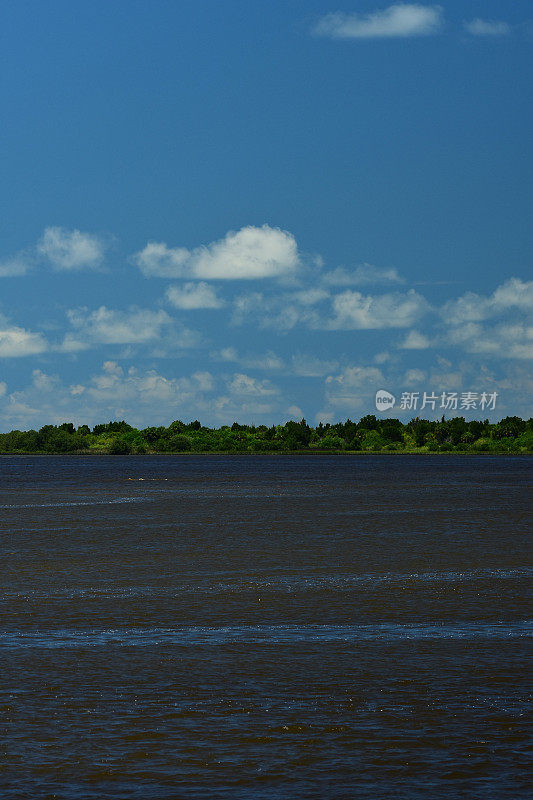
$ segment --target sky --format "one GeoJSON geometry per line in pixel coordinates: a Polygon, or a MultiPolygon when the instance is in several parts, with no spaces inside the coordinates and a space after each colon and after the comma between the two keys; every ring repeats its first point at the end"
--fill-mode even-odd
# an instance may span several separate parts
{"type": "Polygon", "coordinates": [[[305,417],[310,424],[374,415],[400,418],[453,416],[497,420],[508,415],[531,416],[533,337],[532,203],[532,81],[533,9],[529,0],[444,0],[439,4],[336,0],[193,0],[47,0],[5,0],[0,37],[0,431],[73,421],[77,426],[122,418],[139,427],[199,418],[204,425],[279,423],[305,417]],[[376,392],[393,395],[390,407],[376,409],[376,392]]]}

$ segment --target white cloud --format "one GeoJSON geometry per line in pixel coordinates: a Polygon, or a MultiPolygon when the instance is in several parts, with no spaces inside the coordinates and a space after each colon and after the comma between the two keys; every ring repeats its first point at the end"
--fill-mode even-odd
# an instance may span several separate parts
{"type": "Polygon", "coordinates": [[[404,383],[409,386],[419,384],[426,380],[427,376],[426,373],[419,369],[413,368],[414,369],[407,370],[403,378],[404,383]]]}
{"type": "Polygon", "coordinates": [[[216,361],[227,362],[234,362],[239,363],[242,367],[250,369],[269,370],[279,370],[284,368],[284,363],[281,358],[271,351],[264,354],[252,355],[239,355],[238,351],[233,347],[227,347],[211,353],[211,358],[216,361]]]}
{"type": "Polygon", "coordinates": [[[362,409],[374,407],[374,396],[376,391],[383,387],[385,380],[382,371],[375,367],[352,366],[344,368],[339,375],[331,375],[326,378],[326,399],[328,404],[336,409],[340,407],[348,410],[349,413],[356,413],[362,409]]]}
{"type": "MultiPolygon", "coordinates": [[[[133,424],[151,424],[153,420],[160,423],[181,416],[195,417],[200,409],[205,409],[205,396],[214,389],[214,378],[207,372],[197,372],[189,377],[174,378],[165,376],[154,370],[141,371],[133,368],[126,372],[117,362],[109,361],[104,363],[101,373],[91,377],[83,391],[78,391],[75,406],[77,410],[76,417],[80,419],[80,409],[84,407],[90,409],[88,419],[94,421],[110,417],[119,418],[127,417],[133,424]]],[[[72,408],[72,390],[68,402],[72,408]]]]}
{"type": "MultiPolygon", "coordinates": [[[[428,382],[432,390],[444,392],[456,391],[467,385],[466,382],[469,378],[469,371],[464,364],[458,369],[454,370],[445,368],[452,366],[441,359],[440,369],[435,367],[431,371],[430,377],[428,382]]],[[[488,389],[488,383],[482,384],[482,390],[488,389]]],[[[474,386],[473,381],[468,387],[474,386]]]]}
{"type": "Polygon", "coordinates": [[[362,264],[351,270],[341,267],[324,274],[323,281],[328,284],[341,286],[370,285],[393,283],[404,283],[403,279],[395,268],[382,268],[376,267],[370,264],[362,264]]]}
{"type": "Polygon", "coordinates": [[[399,3],[365,15],[356,13],[344,13],[340,12],[328,14],[322,18],[314,28],[315,34],[335,39],[365,39],[421,36],[437,33],[443,25],[442,10],[440,6],[427,6],[410,3],[399,3]]]}
{"type": "Polygon", "coordinates": [[[484,326],[473,322],[469,322],[450,329],[448,339],[451,344],[461,346],[466,352],[496,356],[502,358],[533,359],[533,326],[521,322],[493,324],[484,326]]]}
{"type": "Polygon", "coordinates": [[[241,324],[250,317],[263,328],[272,328],[281,332],[287,332],[299,326],[317,330],[333,330],[378,329],[410,326],[420,319],[430,308],[425,298],[413,290],[403,293],[391,293],[373,296],[363,294],[357,291],[347,290],[334,296],[331,301],[333,315],[328,317],[324,311],[314,307],[324,300],[329,299],[330,295],[319,289],[311,289],[298,292],[270,295],[259,293],[250,293],[236,297],[234,304],[233,324],[241,324]]]}
{"type": "Polygon", "coordinates": [[[319,424],[334,423],[336,420],[335,411],[331,411],[321,410],[315,416],[315,424],[319,424]]]}
{"type": "Polygon", "coordinates": [[[305,306],[311,306],[319,303],[329,298],[330,295],[328,291],[320,288],[308,288],[310,289],[301,290],[293,293],[290,297],[299,304],[305,306]]]}
{"type": "MultiPolygon", "coordinates": [[[[149,242],[143,250],[133,256],[133,259],[143,274],[148,277],[157,276],[157,277],[176,278],[187,277],[185,266],[190,256],[190,252],[185,248],[168,248],[165,243],[149,242]]],[[[192,277],[192,271],[188,276],[192,277]]]]}
{"type": "Polygon", "coordinates": [[[292,405],[287,409],[287,413],[292,417],[300,420],[303,418],[303,414],[302,410],[299,406],[293,405],[292,405]]]}
{"type": "Polygon", "coordinates": [[[68,353],[75,353],[90,349],[91,347],[91,342],[83,340],[77,336],[71,333],[66,333],[61,343],[56,348],[59,352],[68,353]]]}
{"type": "Polygon", "coordinates": [[[166,424],[179,417],[194,419],[201,411],[209,408],[208,397],[214,387],[214,380],[208,372],[197,372],[187,377],[167,377],[154,370],[142,371],[132,368],[127,371],[115,361],[108,361],[103,364],[101,372],[87,378],[85,384],[63,385],[57,377],[48,375],[38,370],[34,371],[31,384],[23,391],[14,393],[6,397],[1,410],[4,418],[16,425],[37,427],[46,423],[55,423],[71,420],[77,425],[86,423],[91,425],[105,420],[126,418],[133,425],[166,424]]]}
{"type": "Polygon", "coordinates": [[[526,282],[516,278],[511,278],[495,290],[491,296],[485,296],[470,292],[455,300],[447,302],[443,307],[441,311],[444,320],[449,324],[456,325],[468,322],[478,322],[496,316],[513,309],[526,312],[533,311],[533,281],[526,282]]]}
{"type": "Polygon", "coordinates": [[[297,244],[293,235],[278,228],[273,228],[265,224],[261,227],[247,226],[236,232],[232,231],[228,232],[225,237],[206,246],[198,247],[190,251],[185,248],[169,248],[163,243],[151,242],[133,258],[142,272],[147,276],[217,280],[257,279],[287,276],[294,274],[300,265],[297,244]]]}
{"type": "Polygon", "coordinates": [[[217,361],[230,362],[239,362],[239,355],[235,347],[226,347],[218,351],[214,351],[211,355],[212,358],[217,361]]]}
{"type": "Polygon", "coordinates": [[[240,421],[241,423],[256,424],[257,420],[263,422],[267,419],[272,419],[274,414],[276,419],[280,419],[280,414],[279,403],[265,402],[263,398],[251,397],[246,398],[223,395],[215,399],[212,404],[211,410],[219,424],[228,424],[233,421],[240,421]]]}
{"type": "Polygon", "coordinates": [[[266,305],[266,301],[262,293],[258,292],[251,292],[236,297],[233,304],[234,308],[233,320],[234,324],[241,324],[247,316],[254,313],[262,308],[266,305]]]}
{"type": "Polygon", "coordinates": [[[103,241],[97,236],[76,230],[68,230],[61,227],[47,227],[37,246],[37,253],[50,262],[53,268],[59,271],[71,271],[83,269],[94,269],[100,267],[103,261],[105,249],[103,241]]]}
{"type": "Polygon", "coordinates": [[[429,338],[425,335],[416,330],[411,330],[409,332],[398,346],[402,349],[409,349],[413,350],[420,349],[426,349],[432,346],[429,338]]]}
{"type": "Polygon", "coordinates": [[[32,372],[32,382],[34,387],[40,392],[45,393],[55,391],[60,384],[58,376],[52,376],[48,375],[39,369],[34,369],[32,372]]]}
{"type": "Polygon", "coordinates": [[[236,373],[228,383],[228,389],[232,395],[260,397],[274,395],[278,393],[278,389],[267,380],[259,380],[245,374],[240,373],[236,373]]]}
{"type": "Polygon", "coordinates": [[[461,347],[471,353],[485,354],[505,358],[527,359],[533,357],[533,328],[531,324],[531,314],[533,310],[533,281],[526,282],[516,278],[512,278],[498,287],[489,297],[470,292],[455,300],[445,304],[441,310],[442,316],[448,327],[447,339],[450,343],[461,347]]]}
{"type": "Polygon", "coordinates": [[[0,277],[12,277],[24,275],[28,272],[31,266],[31,259],[22,253],[0,262],[0,277]]]}
{"type": "Polygon", "coordinates": [[[281,358],[271,351],[270,351],[263,355],[259,354],[256,356],[247,356],[239,359],[242,366],[246,368],[262,370],[279,370],[284,368],[284,363],[281,358]]]}
{"type": "Polygon", "coordinates": [[[293,374],[303,377],[321,377],[330,373],[338,368],[338,362],[334,360],[322,360],[313,356],[302,354],[297,354],[292,357],[292,368],[293,374]]]}
{"type": "Polygon", "coordinates": [[[533,311],[533,281],[525,282],[516,278],[512,278],[497,288],[493,294],[493,302],[496,309],[499,310],[511,308],[516,308],[525,311],[533,311]]]}
{"type": "Polygon", "coordinates": [[[48,349],[48,345],[42,334],[33,332],[21,327],[13,326],[0,318],[0,358],[6,358],[21,357],[40,354],[44,352],[48,349]]]}
{"type": "Polygon", "coordinates": [[[265,328],[272,328],[278,331],[285,333],[300,325],[315,328],[321,327],[320,322],[320,317],[314,309],[296,304],[290,305],[282,305],[277,310],[273,309],[273,313],[265,313],[261,321],[261,326],[265,328]]]}
{"type": "Polygon", "coordinates": [[[319,327],[320,319],[319,314],[312,306],[328,296],[320,290],[312,290],[287,294],[266,296],[262,293],[254,292],[238,296],[234,302],[233,324],[242,324],[248,317],[252,317],[255,325],[258,321],[261,328],[271,328],[285,333],[299,325],[306,325],[312,328],[319,327]]]}
{"type": "Polygon", "coordinates": [[[479,18],[477,18],[470,21],[464,21],[464,27],[467,32],[475,36],[497,36],[508,35],[512,29],[507,22],[502,21],[486,20],[479,18]]]}
{"type": "Polygon", "coordinates": [[[326,323],[326,327],[331,330],[350,329],[376,329],[400,327],[409,327],[424,315],[429,309],[429,305],[424,297],[412,290],[405,293],[392,293],[374,296],[362,294],[356,291],[348,290],[334,297],[333,304],[334,317],[326,323]]]}
{"type": "Polygon", "coordinates": [[[189,282],[179,286],[169,286],[166,291],[166,296],[168,300],[174,307],[185,310],[208,309],[219,308],[224,305],[224,301],[218,297],[215,288],[204,282],[195,283],[189,282]]]}
{"type": "Polygon", "coordinates": [[[90,311],[86,308],[72,309],[67,312],[68,319],[76,332],[75,337],[79,338],[82,343],[92,342],[104,344],[127,344],[144,343],[161,338],[163,328],[173,325],[173,319],[163,310],[153,311],[147,309],[131,308],[127,311],[119,311],[102,306],[94,311],[90,311]]]}

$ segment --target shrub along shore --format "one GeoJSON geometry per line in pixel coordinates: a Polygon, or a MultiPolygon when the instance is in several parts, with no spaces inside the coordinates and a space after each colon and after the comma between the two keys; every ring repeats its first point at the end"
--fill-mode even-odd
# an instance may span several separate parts
{"type": "Polygon", "coordinates": [[[40,430],[14,431],[0,434],[0,454],[106,454],[201,453],[379,452],[392,453],[533,453],[533,418],[526,421],[518,417],[507,417],[496,423],[485,421],[466,421],[462,416],[432,421],[416,418],[405,424],[396,419],[380,419],[368,414],[357,422],[349,421],[332,424],[320,424],[312,429],[303,418],[300,422],[290,421],[282,425],[243,425],[236,423],[218,428],[203,427],[198,420],[188,423],[177,420],[166,426],[138,429],[121,420],[97,425],[90,429],[86,424],[77,428],[71,423],[44,426],[40,430]]]}

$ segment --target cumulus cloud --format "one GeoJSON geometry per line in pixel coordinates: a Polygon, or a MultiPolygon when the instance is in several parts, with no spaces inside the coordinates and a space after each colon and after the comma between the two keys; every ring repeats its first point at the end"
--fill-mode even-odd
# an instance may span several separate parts
{"type": "Polygon", "coordinates": [[[271,351],[264,354],[252,355],[240,355],[235,347],[227,347],[211,353],[211,358],[216,361],[227,362],[235,362],[246,368],[262,370],[279,370],[284,368],[284,363],[281,358],[271,351]]]}
{"type": "Polygon", "coordinates": [[[403,293],[390,293],[372,296],[363,294],[357,291],[347,290],[332,297],[319,288],[287,293],[270,295],[254,292],[238,296],[234,301],[234,309],[233,320],[234,324],[242,324],[247,318],[251,318],[263,328],[272,328],[281,332],[287,332],[298,326],[316,330],[337,330],[376,329],[400,327],[409,327],[420,319],[430,308],[424,297],[413,290],[403,293]],[[319,304],[327,300],[331,302],[331,310],[319,304]]]}
{"type": "Polygon", "coordinates": [[[516,278],[512,278],[498,287],[489,297],[469,292],[456,300],[447,302],[440,311],[447,328],[447,339],[450,344],[458,346],[471,353],[483,354],[506,358],[527,359],[533,357],[533,326],[531,322],[531,315],[533,311],[533,281],[526,282],[516,278]]]}
{"type": "Polygon", "coordinates": [[[140,369],[126,366],[114,360],[107,360],[95,374],[89,374],[82,383],[64,384],[57,375],[47,374],[40,370],[33,370],[31,383],[22,390],[9,394],[0,392],[0,413],[6,427],[37,428],[46,423],[56,424],[68,420],[77,424],[93,424],[109,419],[125,419],[137,427],[156,424],[167,424],[174,419],[199,419],[206,424],[230,424],[236,419],[250,422],[255,415],[263,422],[268,414],[272,420],[278,419],[287,403],[281,396],[278,388],[267,381],[258,380],[246,374],[238,373],[225,380],[216,377],[206,370],[198,370],[189,375],[168,375],[157,369],[140,369]]]}
{"type": "Polygon", "coordinates": [[[213,411],[218,419],[227,421],[231,419],[238,420],[248,420],[252,423],[258,419],[263,423],[274,414],[280,420],[282,411],[280,403],[282,399],[279,388],[267,380],[260,380],[243,373],[236,373],[226,381],[226,393],[214,399],[213,404],[213,411]]]}
{"type": "Polygon", "coordinates": [[[41,333],[33,332],[21,327],[13,326],[6,321],[0,318],[0,358],[14,358],[40,354],[48,350],[48,344],[41,333]]]}
{"type": "Polygon", "coordinates": [[[390,284],[397,284],[405,282],[395,268],[381,268],[365,263],[351,270],[343,267],[339,267],[331,271],[324,274],[323,281],[329,285],[346,286],[390,284]]]}
{"type": "Polygon", "coordinates": [[[320,359],[314,356],[303,354],[295,354],[292,358],[292,370],[293,374],[303,377],[321,377],[336,370],[339,366],[337,361],[320,359]]]}
{"type": "Polygon", "coordinates": [[[321,19],[314,28],[314,34],[335,39],[357,39],[398,38],[429,35],[436,33],[441,29],[443,23],[442,10],[440,6],[427,6],[409,3],[398,3],[381,10],[366,14],[337,12],[328,14],[321,19]]]}
{"type": "Polygon", "coordinates": [[[218,297],[215,288],[204,282],[195,283],[189,282],[179,286],[171,286],[167,288],[166,293],[167,300],[175,307],[184,310],[210,309],[223,307],[224,301],[218,297]]]}
{"type": "Polygon", "coordinates": [[[350,413],[356,413],[362,409],[372,407],[375,393],[378,389],[382,388],[385,381],[383,374],[377,367],[349,366],[336,375],[329,375],[326,379],[326,400],[328,404],[336,409],[341,408],[346,410],[350,413]]]}
{"type": "Polygon", "coordinates": [[[311,288],[298,291],[291,294],[291,299],[297,303],[304,306],[311,306],[319,303],[329,298],[330,295],[328,291],[320,288],[311,288]]]}
{"type": "Polygon", "coordinates": [[[229,390],[232,395],[243,396],[263,397],[266,396],[278,394],[278,389],[267,380],[260,380],[242,373],[236,373],[227,384],[229,390]]]}
{"type": "Polygon", "coordinates": [[[78,425],[86,423],[90,425],[109,419],[125,419],[137,427],[155,424],[167,424],[174,419],[199,419],[207,424],[230,424],[236,419],[250,422],[255,414],[263,422],[268,414],[272,420],[279,417],[287,403],[280,395],[278,388],[267,381],[258,380],[246,374],[238,373],[225,380],[216,377],[206,370],[198,370],[189,375],[178,376],[165,374],[157,369],[129,368],[114,360],[107,360],[95,374],[88,374],[83,383],[65,384],[56,376],[34,369],[31,382],[25,389],[0,397],[0,414],[8,427],[38,427],[47,423],[58,423],[68,420],[78,425]]]}
{"type": "Polygon", "coordinates": [[[20,254],[2,261],[0,261],[0,277],[12,277],[25,275],[30,270],[32,263],[31,258],[21,252],[20,254]]]}
{"type": "Polygon", "coordinates": [[[210,373],[198,372],[187,378],[168,378],[154,370],[140,371],[131,367],[127,372],[116,362],[110,361],[104,363],[102,373],[93,377],[85,392],[96,402],[118,403],[123,410],[136,403],[146,406],[152,406],[158,403],[173,405],[189,403],[197,399],[198,395],[213,390],[213,381],[210,373]]]}
{"type": "Polygon", "coordinates": [[[285,333],[300,325],[304,325],[308,327],[320,327],[320,315],[313,306],[329,296],[320,290],[312,289],[294,293],[267,296],[262,293],[254,292],[239,296],[234,300],[232,322],[236,325],[243,324],[249,317],[253,318],[254,324],[259,323],[261,328],[270,328],[285,333]]]}
{"type": "Polygon", "coordinates": [[[295,405],[291,405],[287,410],[288,415],[295,419],[299,419],[300,421],[303,417],[303,413],[302,410],[299,406],[295,405]]]}
{"type": "Polygon", "coordinates": [[[472,19],[474,20],[464,22],[464,29],[469,33],[475,36],[504,36],[509,34],[511,30],[510,25],[506,22],[502,21],[486,20],[479,18],[472,19]]]}
{"type": "Polygon", "coordinates": [[[431,347],[431,341],[426,335],[416,330],[411,330],[404,338],[398,346],[402,349],[412,350],[425,349],[431,347]]]}
{"type": "Polygon", "coordinates": [[[10,427],[38,427],[47,423],[57,424],[66,420],[72,421],[77,425],[86,423],[90,425],[109,419],[127,419],[132,425],[167,424],[175,418],[193,419],[210,408],[210,397],[216,384],[210,373],[199,371],[188,376],[176,377],[165,376],[156,370],[138,370],[132,367],[126,369],[115,361],[105,361],[100,371],[88,377],[83,384],[64,385],[57,376],[34,369],[31,382],[25,389],[0,397],[0,406],[2,417],[10,427]]]}
{"type": "Polygon", "coordinates": [[[427,380],[427,376],[425,372],[417,368],[413,368],[406,371],[403,377],[403,384],[410,386],[422,383],[422,382],[427,380]]]}
{"type": "Polygon", "coordinates": [[[402,327],[409,327],[421,318],[429,309],[429,305],[424,297],[412,290],[405,293],[390,293],[376,296],[364,295],[356,291],[347,290],[333,298],[333,307],[334,317],[326,323],[326,327],[331,330],[350,329],[376,329],[402,327]]]}
{"type": "Polygon", "coordinates": [[[67,315],[70,322],[80,340],[104,344],[130,344],[143,343],[160,338],[163,329],[174,322],[164,310],[154,311],[147,309],[131,308],[127,311],[111,310],[104,305],[93,311],[83,308],[68,310],[67,315]]]}
{"type": "Polygon", "coordinates": [[[216,351],[211,352],[211,356],[215,361],[234,362],[239,361],[239,356],[238,352],[235,347],[226,347],[216,351]]]}
{"type": "Polygon", "coordinates": [[[284,362],[281,358],[271,351],[269,351],[263,355],[259,354],[256,356],[248,356],[241,359],[240,362],[243,367],[260,370],[280,370],[284,368],[284,362]]]}
{"type": "Polygon", "coordinates": [[[483,354],[495,356],[502,358],[533,359],[533,326],[522,322],[505,323],[486,325],[470,322],[453,328],[448,332],[448,340],[451,344],[460,346],[469,353],[483,354]]]}
{"type": "Polygon", "coordinates": [[[495,290],[491,296],[485,296],[470,292],[455,300],[447,302],[442,308],[441,313],[445,321],[450,324],[455,325],[471,322],[478,322],[496,316],[513,309],[525,312],[533,312],[533,281],[523,281],[517,278],[511,278],[495,290]]]}
{"type": "Polygon", "coordinates": [[[99,268],[103,262],[105,250],[104,242],[97,236],[81,232],[76,229],[70,230],[60,227],[47,227],[41,239],[37,245],[37,253],[51,264],[54,269],[60,271],[74,271],[82,269],[92,269],[99,268]]]}
{"type": "Polygon", "coordinates": [[[134,307],[124,310],[116,310],[102,306],[94,310],[83,308],[71,309],[66,313],[72,328],[64,337],[62,342],[56,349],[62,352],[71,353],[85,350],[102,345],[124,345],[121,357],[132,356],[137,351],[130,349],[136,345],[143,346],[151,345],[150,354],[162,358],[179,353],[186,349],[199,346],[201,339],[199,334],[179,323],[162,310],[156,311],[134,307]]]}
{"type": "Polygon", "coordinates": [[[0,261],[0,277],[9,277],[25,275],[42,263],[47,264],[57,271],[75,271],[83,269],[98,269],[103,263],[106,248],[106,244],[103,239],[95,235],[81,232],[75,229],[70,230],[57,226],[50,226],[45,229],[42,237],[36,245],[20,251],[16,254],[0,261]]]}
{"type": "Polygon", "coordinates": [[[232,231],[228,232],[225,237],[208,245],[189,250],[185,248],[169,248],[163,243],[151,242],[141,251],[134,256],[135,262],[144,275],[150,276],[215,280],[245,280],[282,277],[294,274],[301,265],[296,241],[293,235],[278,228],[273,228],[265,224],[261,227],[247,226],[236,232],[232,231]]]}

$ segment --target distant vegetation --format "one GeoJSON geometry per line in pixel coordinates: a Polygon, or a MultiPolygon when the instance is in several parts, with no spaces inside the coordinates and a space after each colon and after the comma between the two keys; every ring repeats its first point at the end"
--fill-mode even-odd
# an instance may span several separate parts
{"type": "Polygon", "coordinates": [[[304,420],[300,422],[290,421],[283,425],[265,426],[234,425],[213,429],[202,426],[199,421],[184,423],[178,420],[167,426],[137,429],[122,421],[96,425],[92,430],[86,425],[75,428],[73,424],[47,425],[39,430],[20,431],[16,430],[0,435],[0,453],[49,453],[56,454],[73,453],[114,454],[231,452],[237,453],[332,452],[415,452],[524,453],[533,452],[533,419],[525,421],[517,417],[507,417],[496,424],[486,421],[467,421],[461,417],[432,421],[416,418],[405,424],[396,419],[379,419],[370,414],[357,422],[349,421],[322,425],[312,428],[304,420]]]}

